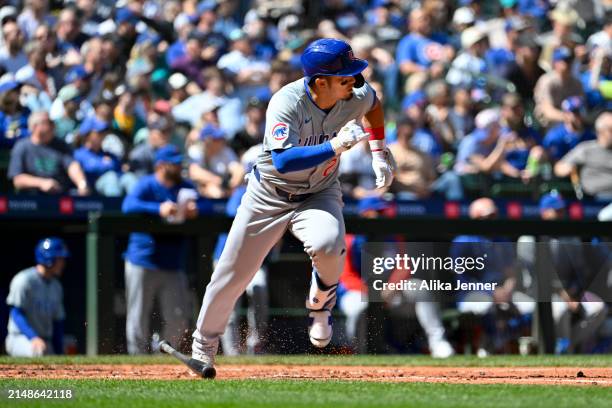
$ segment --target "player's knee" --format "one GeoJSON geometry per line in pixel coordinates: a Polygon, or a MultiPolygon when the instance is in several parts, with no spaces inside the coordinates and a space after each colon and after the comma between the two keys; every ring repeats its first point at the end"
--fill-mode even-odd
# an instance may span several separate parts
{"type": "Polygon", "coordinates": [[[315,240],[307,248],[307,252],[314,257],[336,257],[344,255],[346,251],[344,239],[340,239],[336,234],[326,234],[315,240]]]}

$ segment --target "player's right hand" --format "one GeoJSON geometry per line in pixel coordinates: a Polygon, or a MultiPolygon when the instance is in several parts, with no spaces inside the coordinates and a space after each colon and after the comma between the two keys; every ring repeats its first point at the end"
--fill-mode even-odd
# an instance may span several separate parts
{"type": "Polygon", "coordinates": [[[361,141],[369,137],[369,135],[361,126],[356,123],[356,120],[351,120],[341,128],[336,137],[330,140],[330,142],[335,153],[337,155],[349,149],[361,141]]]}
{"type": "Polygon", "coordinates": [[[47,348],[46,342],[41,338],[39,337],[35,337],[31,340],[31,344],[33,355],[36,356],[43,356],[47,348]]]}
{"type": "Polygon", "coordinates": [[[171,201],[166,201],[160,204],[159,213],[161,217],[166,218],[170,216],[176,215],[176,214],[178,210],[177,204],[171,201]]]}

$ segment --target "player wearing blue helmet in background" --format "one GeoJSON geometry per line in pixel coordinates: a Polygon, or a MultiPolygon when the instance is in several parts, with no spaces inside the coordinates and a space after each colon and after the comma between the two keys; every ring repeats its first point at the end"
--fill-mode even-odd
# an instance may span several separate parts
{"type": "Polygon", "coordinates": [[[6,351],[10,356],[35,357],[47,354],[63,354],[63,326],[65,317],[62,286],[58,279],[62,274],[65,264],[65,259],[70,255],[67,246],[61,238],[51,237],[40,241],[35,249],[36,265],[20,272],[13,277],[10,286],[10,291],[6,301],[11,308],[8,327],[8,335],[6,339],[6,351]]]}
{"type": "Polygon", "coordinates": [[[345,231],[342,212],[342,196],[338,179],[339,155],[361,141],[369,139],[377,188],[390,186],[393,176],[393,164],[391,155],[385,146],[383,110],[374,90],[366,83],[361,73],[368,65],[366,61],[355,58],[349,43],[335,39],[321,39],[308,44],[301,57],[305,77],[285,86],[272,97],[267,110],[263,148],[249,177],[249,181],[223,251],[206,290],[196,329],[193,334],[192,357],[212,368],[219,343],[235,303],[260,267],[266,255],[288,229],[304,244],[304,250],[311,258],[313,270],[311,284],[306,304],[310,320],[308,333],[311,343],[317,347],[325,347],[332,338],[331,311],[335,304],[337,287],[346,251],[344,240],[345,231]],[[356,122],[361,121],[365,129],[356,122]]]}

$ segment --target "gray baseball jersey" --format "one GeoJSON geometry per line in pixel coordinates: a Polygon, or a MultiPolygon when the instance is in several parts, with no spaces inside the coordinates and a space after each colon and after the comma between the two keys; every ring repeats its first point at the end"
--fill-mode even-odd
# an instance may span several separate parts
{"type": "Polygon", "coordinates": [[[308,87],[303,78],[285,86],[272,97],[267,110],[263,153],[258,157],[257,166],[262,178],[277,187],[290,193],[300,194],[321,191],[337,180],[339,159],[335,157],[313,168],[281,174],[274,167],[271,154],[273,150],[289,148],[295,146],[309,146],[321,144],[336,136],[337,132],[350,120],[362,118],[374,105],[376,101],[375,92],[367,83],[360,88],[355,88],[351,99],[338,101],[329,112],[322,110],[312,101],[308,87]]]}
{"type": "MultiPolygon", "coordinates": [[[[20,272],[14,276],[11,282],[9,294],[6,300],[8,305],[22,309],[30,325],[35,331],[39,337],[46,339],[50,339],[53,332],[53,321],[62,320],[65,318],[65,312],[63,304],[63,289],[61,284],[56,278],[48,279],[43,278],[37,271],[35,267],[31,267],[20,272]]],[[[8,327],[9,334],[22,334],[12,318],[10,316],[8,327]]]]}

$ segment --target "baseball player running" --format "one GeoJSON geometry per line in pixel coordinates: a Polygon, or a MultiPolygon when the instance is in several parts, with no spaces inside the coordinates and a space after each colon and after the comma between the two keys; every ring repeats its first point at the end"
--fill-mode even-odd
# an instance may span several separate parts
{"type": "Polygon", "coordinates": [[[5,340],[6,350],[10,356],[21,357],[37,357],[49,354],[63,354],[63,341],[65,312],[63,304],[63,289],[59,279],[66,264],[66,259],[69,255],[69,250],[61,238],[51,237],[40,240],[35,249],[36,265],[20,272],[13,277],[6,302],[11,308],[8,327],[8,335],[5,340]]]}
{"type": "Polygon", "coordinates": [[[385,146],[383,109],[373,89],[366,83],[361,73],[368,65],[366,61],[355,58],[351,48],[346,42],[335,39],[321,39],[310,43],[301,56],[304,78],[286,85],[272,97],[267,112],[263,149],[249,178],[247,189],[230,230],[226,244],[206,290],[193,336],[192,357],[213,368],[220,337],[223,333],[235,303],[255,274],[269,251],[288,229],[303,243],[305,252],[311,257],[313,269],[310,289],[306,303],[310,320],[308,331],[311,343],[317,347],[325,347],[333,337],[331,311],[336,301],[336,291],[346,252],[344,240],[345,230],[342,212],[342,201],[338,175],[339,156],[362,140],[369,139],[377,188],[389,186],[393,177],[393,158],[385,146]],[[363,128],[356,123],[362,121],[363,128]]]}

